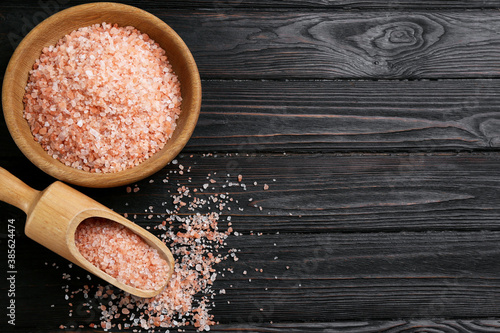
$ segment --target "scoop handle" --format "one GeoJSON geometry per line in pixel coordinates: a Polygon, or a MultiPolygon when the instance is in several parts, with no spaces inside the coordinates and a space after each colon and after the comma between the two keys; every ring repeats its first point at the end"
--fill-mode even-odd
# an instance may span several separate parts
{"type": "Polygon", "coordinates": [[[34,190],[19,179],[6,170],[0,166],[0,200],[12,205],[22,210],[28,215],[30,207],[38,200],[38,198],[40,191],[34,190]]]}

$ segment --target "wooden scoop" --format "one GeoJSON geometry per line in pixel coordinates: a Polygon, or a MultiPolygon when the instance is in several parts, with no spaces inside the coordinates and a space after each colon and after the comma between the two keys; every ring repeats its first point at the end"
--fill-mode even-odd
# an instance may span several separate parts
{"type": "Polygon", "coordinates": [[[174,259],[170,251],[165,244],[152,234],[92,199],[57,180],[43,191],[34,190],[4,169],[0,167],[0,200],[22,209],[27,215],[25,232],[28,237],[106,281],[131,294],[141,297],[152,297],[158,295],[162,290],[164,286],[156,290],[143,290],[124,284],[96,267],[81,255],[75,244],[75,232],[79,224],[84,220],[91,217],[102,217],[120,223],[144,239],[149,245],[158,250],[160,256],[168,262],[170,266],[169,274],[166,280],[167,284],[170,279],[174,268],[174,259]]]}

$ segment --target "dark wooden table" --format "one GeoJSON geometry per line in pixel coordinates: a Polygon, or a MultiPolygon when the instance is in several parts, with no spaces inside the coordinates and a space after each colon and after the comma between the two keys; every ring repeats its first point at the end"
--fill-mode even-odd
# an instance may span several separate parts
{"type": "MultiPolygon", "coordinates": [[[[216,296],[212,312],[220,323],[212,331],[285,332],[500,332],[500,74],[500,1],[266,0],[174,0],[168,1],[138,0],[125,2],[153,13],[173,27],[189,46],[199,66],[203,88],[203,103],[197,130],[177,160],[185,166],[191,166],[192,187],[202,187],[210,173],[234,180],[241,173],[248,189],[230,188],[231,194],[244,210],[231,212],[233,227],[242,236],[228,238],[229,246],[240,249],[238,262],[229,263],[236,273],[218,277],[214,286],[227,292],[216,296]]],[[[0,202],[1,271],[7,274],[7,221],[16,221],[16,328],[22,332],[53,332],[63,323],[72,332],[94,320],[77,308],[70,318],[64,287],[76,288],[88,282],[84,271],[73,268],[70,282],[60,277],[69,270],[67,262],[23,236],[24,213],[0,202]]],[[[127,214],[144,227],[162,222],[162,204],[176,190],[173,183],[186,181],[178,174],[168,172],[179,168],[172,165],[138,184],[140,192],[128,194],[124,187],[109,189],[78,189],[117,211],[127,214]],[[161,183],[170,174],[171,184],[161,183]]],[[[3,72],[17,42],[38,22],[52,13],[84,1],[50,0],[31,1],[21,0],[0,3],[0,65],[3,72]]],[[[0,165],[39,190],[55,181],[28,162],[14,144],[1,117],[0,124],[0,165]]],[[[1,333],[12,330],[5,316],[9,283],[1,278],[1,333]]]]}

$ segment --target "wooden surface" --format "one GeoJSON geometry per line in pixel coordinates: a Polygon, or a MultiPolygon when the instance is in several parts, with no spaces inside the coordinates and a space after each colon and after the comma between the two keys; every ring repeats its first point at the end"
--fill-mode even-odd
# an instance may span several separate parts
{"type": "MultiPolygon", "coordinates": [[[[137,184],[141,191],[129,194],[124,187],[80,190],[144,227],[157,225],[165,217],[163,204],[176,189],[176,183],[202,189],[209,174],[217,173],[222,180],[242,174],[248,188],[214,186],[210,193],[229,192],[244,210],[231,213],[233,228],[243,235],[228,238],[228,246],[240,249],[238,262],[222,263],[236,272],[217,279],[215,286],[227,292],[216,296],[213,313],[220,324],[211,329],[217,332],[500,332],[500,83],[500,1],[336,1],[176,0],[168,1],[126,1],[159,17],[178,32],[190,49],[200,69],[203,91],[201,114],[194,135],[178,158],[179,164],[192,168],[189,183],[169,166],[137,184]],[[171,182],[162,181],[169,174],[171,182]]],[[[81,287],[82,280],[63,281],[60,276],[68,270],[66,262],[23,235],[24,213],[0,202],[1,270],[6,272],[7,220],[16,220],[17,304],[17,330],[25,332],[56,332],[61,324],[77,327],[69,332],[91,332],[87,325],[92,320],[82,312],[70,318],[62,286],[81,287]]],[[[84,1],[32,1],[1,2],[0,7],[0,66],[3,72],[18,40],[44,15],[84,1]]],[[[54,181],[28,162],[15,145],[0,118],[0,165],[39,190],[54,181]]],[[[0,282],[2,308],[6,307],[7,282],[0,282]]],[[[4,316],[0,325],[0,332],[10,332],[4,316]]],[[[84,271],[73,269],[72,276],[85,276],[84,271]]]]}

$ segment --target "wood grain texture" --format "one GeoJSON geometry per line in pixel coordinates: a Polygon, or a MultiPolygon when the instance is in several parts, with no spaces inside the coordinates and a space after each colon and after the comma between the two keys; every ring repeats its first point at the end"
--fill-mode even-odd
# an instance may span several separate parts
{"type": "MultiPolygon", "coordinates": [[[[217,1],[209,0],[192,0],[188,1],[180,0],[169,1],[172,5],[179,6],[188,6],[194,8],[200,8],[220,10],[242,9],[265,9],[269,8],[290,9],[319,9],[326,10],[330,9],[357,10],[385,9],[394,10],[408,9],[433,10],[438,9],[442,11],[457,9],[482,9],[499,8],[500,4],[495,0],[467,1],[461,0],[457,1],[447,0],[426,0],[422,1],[408,0],[306,0],[268,0],[264,1],[254,0],[221,0],[217,1]]],[[[143,3],[138,1],[129,1],[132,2],[143,3]]]]}
{"type": "MultiPolygon", "coordinates": [[[[325,332],[340,333],[344,332],[355,333],[413,333],[422,332],[445,333],[475,333],[480,332],[485,333],[494,332],[498,332],[500,324],[497,320],[423,320],[414,320],[372,321],[361,321],[351,322],[347,321],[327,322],[301,323],[271,323],[251,324],[222,324],[214,327],[209,331],[218,333],[227,332],[254,332],[259,333],[302,332],[325,332]]],[[[80,330],[77,331],[71,330],[64,331],[71,333],[88,333],[96,331],[80,330]]],[[[185,332],[195,332],[189,329],[185,332]]]]}
{"type": "Polygon", "coordinates": [[[306,321],[323,321],[370,318],[386,319],[389,312],[395,318],[470,316],[499,316],[497,266],[498,250],[496,236],[481,232],[473,242],[474,233],[430,233],[302,235],[279,234],[257,237],[248,235],[248,242],[256,241],[255,245],[250,245],[243,235],[229,243],[233,246],[244,244],[239,256],[242,266],[234,264],[235,274],[229,277],[233,288],[227,288],[225,296],[232,304],[218,304],[214,311],[221,321],[233,321],[240,316],[245,320],[250,321],[261,313],[274,321],[296,318],[306,321]],[[255,268],[263,268],[263,273],[255,273],[255,268]],[[247,275],[239,273],[246,269],[247,275]],[[479,308],[474,309],[472,303],[479,308]]]}
{"type": "MultiPolygon", "coordinates": [[[[224,212],[224,219],[229,214],[241,232],[270,233],[280,232],[293,233],[438,231],[447,230],[461,231],[500,230],[500,194],[497,190],[500,186],[500,156],[496,153],[484,154],[448,154],[428,156],[424,154],[338,155],[271,155],[203,157],[199,155],[185,155],[178,158],[180,164],[192,167],[191,172],[182,176],[174,173],[178,168],[172,165],[139,183],[140,192],[128,194],[124,187],[99,190],[79,189],[119,213],[126,213],[137,222],[151,225],[164,219],[167,209],[173,209],[171,196],[177,193],[178,187],[184,185],[192,189],[199,189],[197,196],[204,199],[213,194],[229,193],[238,203],[231,212],[224,212]],[[239,186],[229,186],[228,181],[237,184],[237,174],[243,175],[242,183],[246,184],[246,190],[239,186]],[[217,182],[212,185],[207,178],[208,174],[217,182]],[[171,179],[167,184],[163,181],[169,174],[171,179]],[[264,184],[269,184],[269,189],[264,191],[264,184]],[[206,183],[207,189],[201,190],[206,183]],[[236,206],[245,210],[239,211],[236,206]]],[[[6,168],[22,179],[32,180],[27,184],[37,189],[42,189],[51,181],[39,171],[16,161],[5,163],[6,168]]],[[[3,204],[3,211],[11,213],[23,220],[23,214],[3,204]]]]}
{"type": "MultiPolygon", "coordinates": [[[[282,9],[320,9],[325,10],[330,9],[353,10],[387,9],[391,10],[410,9],[430,9],[434,10],[438,9],[444,11],[452,9],[484,9],[499,8],[500,4],[494,0],[471,1],[433,0],[416,1],[414,0],[354,0],[268,0],[264,1],[254,0],[173,0],[166,1],[148,0],[122,0],[121,3],[147,8],[150,10],[160,9],[194,9],[215,10],[219,11],[223,10],[242,9],[267,9],[271,8],[282,9]]],[[[0,7],[9,8],[44,7],[66,7],[85,3],[88,1],[80,0],[55,0],[43,2],[36,0],[24,0],[15,2],[5,2],[0,7]]]]}
{"type": "Polygon", "coordinates": [[[237,325],[220,325],[210,331],[214,332],[240,331],[245,332],[326,332],[339,333],[345,332],[356,333],[410,333],[424,332],[443,333],[447,333],[498,332],[500,325],[497,320],[395,320],[393,321],[365,321],[347,322],[343,321],[339,322],[309,323],[288,323],[264,324],[247,325],[243,324],[237,325]]]}
{"type": "Polygon", "coordinates": [[[427,151],[486,150],[497,149],[500,144],[500,114],[496,106],[500,104],[500,83],[496,80],[447,80],[443,81],[295,81],[276,82],[272,81],[204,81],[202,112],[195,131],[187,147],[188,151],[262,152],[291,150],[307,152],[378,151],[427,151]]]}
{"type": "MultiPolygon", "coordinates": [[[[500,316],[500,280],[499,276],[500,232],[450,232],[430,232],[331,234],[298,234],[246,235],[228,238],[228,247],[241,249],[238,262],[225,261],[217,268],[224,274],[215,281],[215,290],[225,289],[225,294],[217,294],[214,299],[215,305],[212,312],[222,324],[242,324],[252,327],[256,324],[285,322],[298,318],[298,322],[328,322],[346,320],[386,320],[389,313],[391,318],[467,318],[500,316]],[[235,274],[227,273],[226,268],[232,268],[235,274]]],[[[98,321],[98,313],[79,311],[68,317],[69,306],[64,298],[65,290],[78,290],[86,284],[92,286],[101,281],[93,276],[89,281],[87,272],[75,267],[69,268],[67,262],[21,236],[18,236],[18,302],[22,305],[19,315],[37,311],[41,319],[36,321],[20,321],[23,328],[34,326],[45,329],[73,322],[77,325],[98,321]],[[30,286],[41,286],[52,296],[37,298],[29,296],[45,293],[41,291],[32,292],[30,286]],[[60,278],[65,272],[71,276],[70,280],[60,278]]],[[[89,301],[80,294],[71,299],[75,311],[80,304],[89,301]]]]}
{"type": "Polygon", "coordinates": [[[180,164],[192,166],[190,182],[185,177],[167,186],[167,194],[162,180],[168,173],[156,174],[152,184],[147,178],[140,185],[144,192],[139,191],[137,200],[127,198],[125,191],[114,191],[113,197],[103,192],[99,197],[120,212],[137,213],[140,221],[146,221],[150,214],[163,214],[166,208],[162,203],[169,200],[168,193],[176,193],[178,184],[201,189],[205,183],[210,185],[204,193],[230,193],[245,210],[231,212],[232,218],[244,232],[290,232],[295,233],[409,231],[442,230],[500,230],[500,197],[497,190],[500,180],[498,168],[500,156],[496,154],[427,155],[423,154],[381,155],[302,155],[273,155],[202,157],[188,156],[178,159],[180,164]],[[244,175],[243,182],[247,185],[246,190],[238,186],[226,187],[228,178],[235,183],[238,174],[244,175]],[[146,200],[153,208],[153,212],[145,212],[139,207],[146,200]],[[217,183],[211,185],[206,178],[209,172],[217,183]],[[124,197],[128,205],[115,205],[124,197]],[[269,184],[269,189],[264,191],[264,184],[269,184]]]}
{"type": "Polygon", "coordinates": [[[158,12],[157,15],[178,31],[193,52],[203,78],[280,79],[305,78],[327,79],[346,78],[389,78],[396,79],[476,77],[496,76],[500,68],[500,62],[495,55],[499,50],[499,38],[496,32],[500,26],[500,19],[488,12],[452,12],[448,13],[418,12],[405,13],[377,12],[344,13],[336,12],[259,12],[222,13],[204,12],[158,12]]]}

